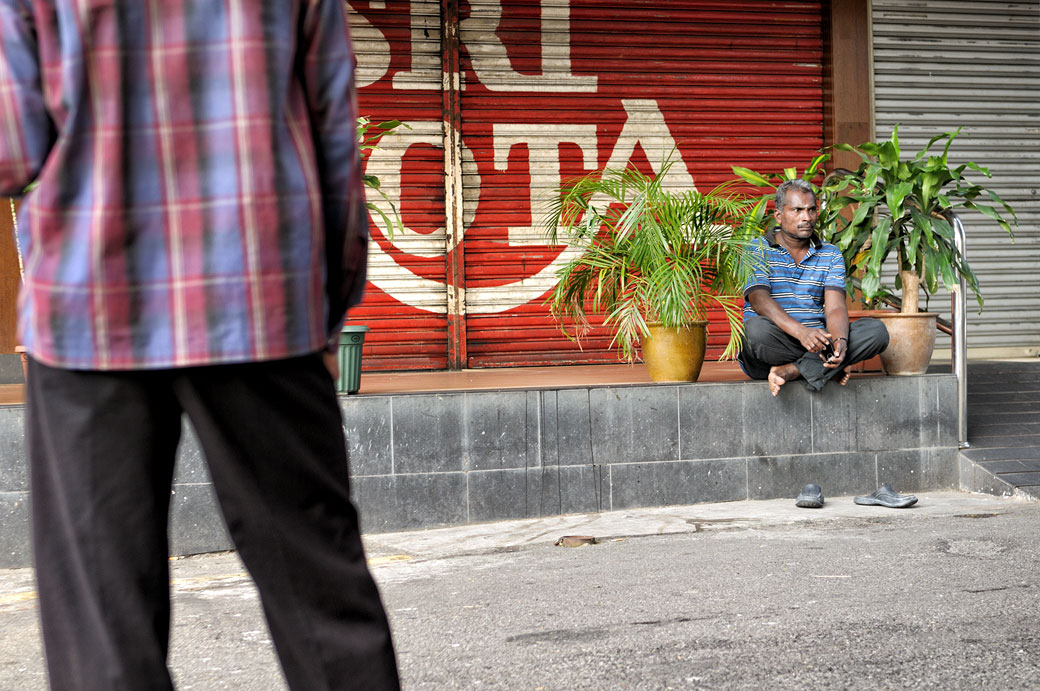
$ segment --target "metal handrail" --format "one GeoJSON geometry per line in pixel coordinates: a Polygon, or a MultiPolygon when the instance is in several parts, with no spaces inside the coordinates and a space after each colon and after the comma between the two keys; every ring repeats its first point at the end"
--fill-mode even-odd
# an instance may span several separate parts
{"type": "MultiPolygon", "coordinates": [[[[969,448],[970,444],[967,439],[967,394],[966,321],[966,279],[961,274],[958,286],[952,292],[952,315],[953,324],[951,368],[957,379],[958,403],[958,442],[960,448],[969,448]]],[[[956,213],[951,212],[948,213],[953,223],[955,245],[961,256],[962,262],[966,262],[966,234],[962,223],[956,213]]]]}
{"type": "MultiPolygon", "coordinates": [[[[961,274],[958,284],[952,290],[951,323],[937,317],[937,329],[951,336],[952,340],[951,357],[951,369],[957,380],[958,424],[958,443],[960,448],[967,448],[971,446],[967,439],[967,407],[966,306],[967,280],[961,274]]],[[[960,254],[962,262],[966,262],[966,232],[958,215],[950,210],[944,214],[953,226],[955,247],[960,254]]],[[[883,302],[898,309],[901,307],[901,300],[894,296],[886,296],[879,298],[883,302]]],[[[858,280],[852,279],[854,284],[858,287],[858,280]]]]}

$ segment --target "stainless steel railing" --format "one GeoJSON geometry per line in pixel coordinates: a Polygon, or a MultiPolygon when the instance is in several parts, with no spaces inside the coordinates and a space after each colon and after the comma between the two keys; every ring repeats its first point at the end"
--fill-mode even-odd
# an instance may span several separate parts
{"type": "MultiPolygon", "coordinates": [[[[967,439],[967,367],[966,344],[966,308],[967,280],[961,275],[958,285],[952,290],[951,323],[937,317],[937,329],[951,336],[951,369],[957,380],[957,437],[960,448],[969,448],[970,444],[967,439]]],[[[966,262],[966,233],[963,225],[956,213],[951,211],[946,213],[953,227],[955,247],[961,256],[966,262]]],[[[898,309],[902,302],[895,296],[885,296],[881,301],[898,309]]]]}
{"type": "MultiPolygon", "coordinates": [[[[951,368],[957,378],[958,414],[958,441],[960,448],[969,448],[970,444],[967,439],[967,370],[966,347],[966,279],[961,275],[958,286],[952,291],[952,319],[953,323],[951,368]]],[[[955,213],[950,212],[954,233],[955,246],[961,255],[962,261],[966,261],[966,235],[963,224],[955,213]]]]}

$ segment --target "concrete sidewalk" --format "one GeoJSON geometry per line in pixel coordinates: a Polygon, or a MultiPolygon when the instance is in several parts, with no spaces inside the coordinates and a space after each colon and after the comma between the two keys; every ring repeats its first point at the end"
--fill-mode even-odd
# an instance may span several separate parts
{"type": "Polygon", "coordinates": [[[988,512],[1019,505],[1018,501],[1007,501],[988,495],[951,492],[916,493],[920,501],[910,509],[896,510],[855,504],[852,497],[827,497],[824,508],[817,510],[797,508],[792,499],[714,503],[562,516],[425,530],[378,534],[364,537],[370,561],[375,568],[389,562],[419,562],[542,547],[564,536],[592,536],[602,541],[629,539],[686,533],[698,533],[728,530],[761,530],[773,528],[804,526],[823,527],[836,522],[852,520],[876,523],[903,518],[945,518],[988,512]]]}
{"type": "Polygon", "coordinates": [[[994,494],[1022,493],[1040,499],[1040,360],[1033,358],[1010,361],[996,361],[968,363],[968,434],[971,447],[962,451],[962,487],[994,494]],[[964,471],[963,459],[974,464],[973,477],[964,471]]]}
{"type": "MultiPolygon", "coordinates": [[[[791,500],[729,502],[516,521],[370,536],[365,545],[391,617],[405,689],[815,688],[1036,688],[1040,683],[1040,554],[1040,503],[955,492],[923,493],[916,508],[900,510],[856,506],[850,497],[830,498],[822,510],[797,509],[791,500]],[[573,549],[554,546],[565,535],[593,535],[600,543],[573,549]]],[[[172,559],[174,627],[170,662],[180,689],[284,689],[251,581],[233,553],[172,559]]],[[[0,689],[45,690],[31,570],[0,570],[0,689]]]]}

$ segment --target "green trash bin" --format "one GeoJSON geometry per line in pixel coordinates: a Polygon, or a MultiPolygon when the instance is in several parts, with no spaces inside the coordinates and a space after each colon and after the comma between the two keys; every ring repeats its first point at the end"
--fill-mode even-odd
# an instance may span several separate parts
{"type": "Polygon", "coordinates": [[[341,331],[338,353],[339,377],[337,383],[337,391],[341,393],[354,394],[360,390],[362,351],[365,335],[369,330],[369,326],[357,325],[345,325],[341,331]]]}

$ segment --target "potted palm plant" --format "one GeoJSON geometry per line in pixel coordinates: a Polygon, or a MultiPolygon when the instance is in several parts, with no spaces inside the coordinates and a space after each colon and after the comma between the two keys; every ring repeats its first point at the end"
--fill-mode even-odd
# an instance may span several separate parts
{"type": "Polygon", "coordinates": [[[956,246],[951,215],[964,208],[978,211],[996,222],[1013,239],[1012,225],[1018,225],[1014,210],[994,192],[966,178],[968,169],[989,178],[990,172],[972,161],[954,166],[948,162],[949,150],[960,129],[935,136],[911,159],[901,153],[897,126],[887,141],[865,143],[855,147],[842,143],[835,148],[858,153],[862,160],[856,172],[838,171],[832,177],[834,191],[844,191],[830,199],[832,224],[823,229],[825,239],[837,245],[843,253],[849,274],[858,276],[861,295],[868,305],[891,296],[882,270],[891,256],[895,258],[894,288],[901,292],[900,313],[878,315],[885,323],[891,337],[889,349],[880,356],[888,374],[919,374],[926,371],[934,346],[937,314],[919,311],[919,295],[922,288],[927,299],[943,286],[952,291],[963,277],[982,308],[984,303],[976,276],[956,246]],[[851,216],[838,213],[846,205],[855,208],[851,216]],[[940,154],[930,150],[938,143],[944,143],[940,154]]]}
{"type": "Polygon", "coordinates": [[[573,256],[557,272],[558,282],[546,301],[567,336],[577,340],[590,329],[589,314],[603,314],[604,324],[614,330],[612,345],[623,359],[634,363],[640,351],[654,381],[696,381],[705,353],[708,308],[720,307],[729,322],[730,339],[722,358],[735,356],[742,332],[741,295],[749,271],[747,247],[751,237],[759,232],[752,225],[754,205],[725,185],[703,194],[695,190],[672,191],[663,182],[674,160],[668,156],[655,177],[631,168],[601,170],[568,182],[560,187],[543,222],[549,244],[568,244],[573,256]],[[673,344],[687,349],[672,355],[673,344]]]}

